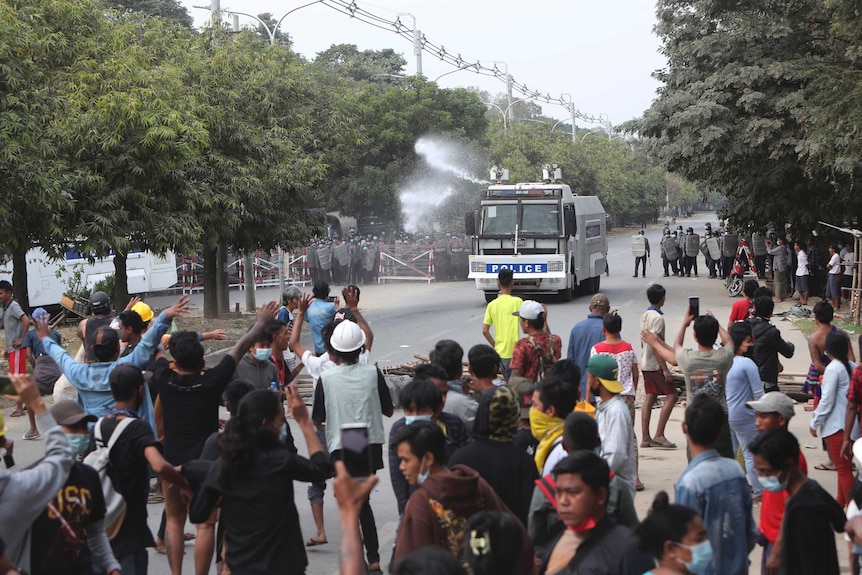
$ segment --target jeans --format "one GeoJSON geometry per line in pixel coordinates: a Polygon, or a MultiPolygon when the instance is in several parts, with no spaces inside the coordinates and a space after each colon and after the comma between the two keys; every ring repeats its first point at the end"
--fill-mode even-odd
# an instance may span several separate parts
{"type": "Polygon", "coordinates": [[[504,379],[507,381],[509,380],[511,373],[510,362],[511,364],[511,358],[501,358],[500,362],[501,371],[504,379]]]}
{"type": "Polygon", "coordinates": [[[742,447],[743,456],[746,470],[754,497],[758,497],[762,495],[763,489],[759,482],[755,471],[754,464],[753,455],[747,447],[757,436],[755,419],[740,421],[731,421],[729,424],[731,431],[731,436],[733,451],[736,455],[738,447],[742,447]]]}

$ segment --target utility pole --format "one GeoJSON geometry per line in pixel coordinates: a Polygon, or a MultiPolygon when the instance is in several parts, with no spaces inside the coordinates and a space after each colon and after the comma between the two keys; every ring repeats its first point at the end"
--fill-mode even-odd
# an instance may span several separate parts
{"type": "Polygon", "coordinates": [[[211,14],[211,20],[213,29],[217,28],[220,24],[221,19],[220,10],[221,12],[220,4],[220,0],[211,0],[211,6],[210,4],[211,14]]]}
{"type": "Polygon", "coordinates": [[[416,69],[417,67],[416,76],[422,76],[422,40],[421,31],[417,28],[416,19],[411,13],[397,13],[397,16],[409,16],[412,21],[412,25],[414,49],[414,54],[416,58],[416,69]]]}
{"type": "Polygon", "coordinates": [[[507,108],[509,115],[509,119],[510,121],[514,119],[514,111],[512,106],[513,102],[512,93],[512,76],[508,72],[508,68],[506,73],[507,95],[507,108]]]}

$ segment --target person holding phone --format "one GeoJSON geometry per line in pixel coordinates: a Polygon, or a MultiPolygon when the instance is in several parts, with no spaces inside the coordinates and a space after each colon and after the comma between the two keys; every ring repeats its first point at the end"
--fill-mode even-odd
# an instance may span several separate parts
{"type": "Polygon", "coordinates": [[[319,356],[326,352],[326,347],[322,332],[323,328],[334,320],[337,309],[335,302],[329,300],[330,288],[329,284],[324,281],[319,281],[314,284],[312,291],[315,299],[308,306],[304,318],[311,328],[314,345],[314,353],[319,356]]]}
{"type": "Polygon", "coordinates": [[[211,468],[205,481],[191,502],[190,520],[194,523],[205,523],[221,499],[221,520],[225,528],[225,564],[234,573],[259,573],[304,574],[308,564],[297,511],[294,500],[293,481],[309,482],[323,480],[332,476],[334,470],[317,437],[306,407],[295,385],[290,383],[285,389],[289,411],[301,429],[307,446],[308,458],[294,453],[280,441],[287,434],[284,410],[279,396],[268,390],[256,390],[245,395],[217,441],[220,457],[211,468]]]}

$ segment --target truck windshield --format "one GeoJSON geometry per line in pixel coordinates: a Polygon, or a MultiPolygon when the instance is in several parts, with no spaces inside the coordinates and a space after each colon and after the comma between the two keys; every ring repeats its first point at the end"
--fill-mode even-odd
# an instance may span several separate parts
{"type": "Polygon", "coordinates": [[[512,203],[508,204],[503,204],[484,206],[482,216],[482,234],[487,235],[509,235],[514,234],[517,217],[517,204],[512,203]]]}
{"type": "Polygon", "coordinates": [[[559,234],[559,208],[558,204],[532,204],[522,203],[522,218],[521,233],[526,234],[542,234],[546,235],[550,234],[555,235],[559,234]]]}

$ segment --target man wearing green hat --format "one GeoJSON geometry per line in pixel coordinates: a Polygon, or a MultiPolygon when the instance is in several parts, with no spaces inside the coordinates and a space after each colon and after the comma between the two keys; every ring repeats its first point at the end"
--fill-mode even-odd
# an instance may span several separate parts
{"type": "Polygon", "coordinates": [[[601,455],[613,472],[622,479],[630,490],[631,498],[635,496],[636,469],[632,423],[628,406],[619,394],[624,390],[618,379],[618,364],[612,355],[597,354],[590,357],[587,364],[587,386],[593,396],[599,399],[596,416],[601,442],[601,455]]]}

